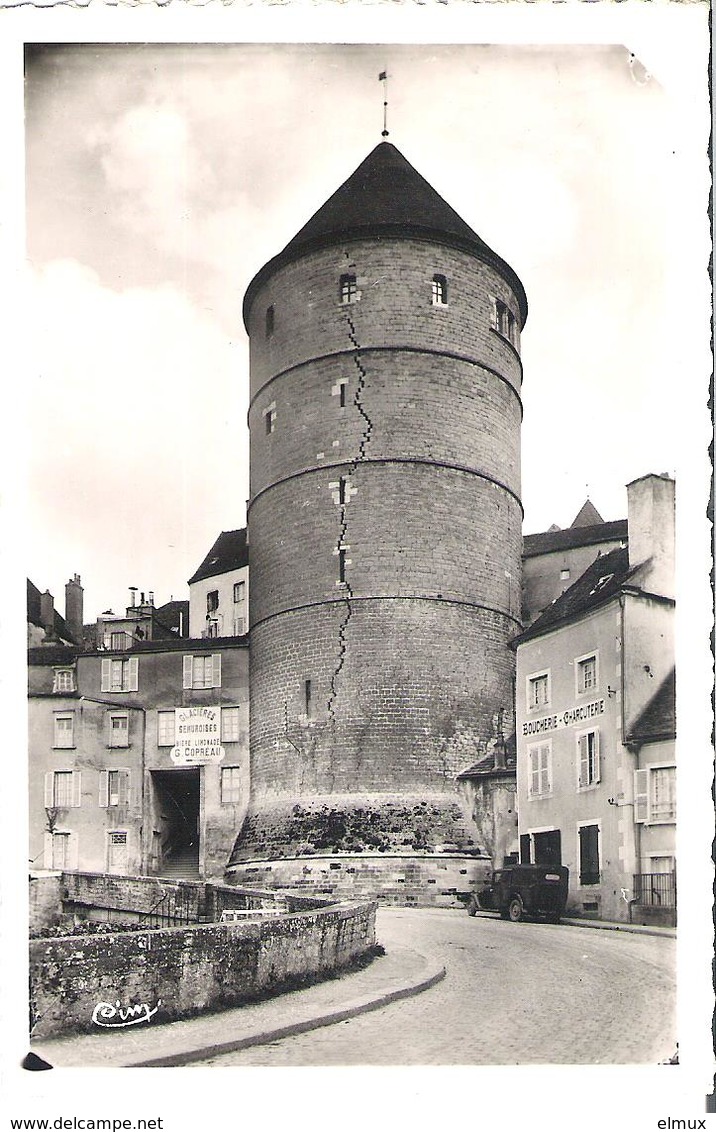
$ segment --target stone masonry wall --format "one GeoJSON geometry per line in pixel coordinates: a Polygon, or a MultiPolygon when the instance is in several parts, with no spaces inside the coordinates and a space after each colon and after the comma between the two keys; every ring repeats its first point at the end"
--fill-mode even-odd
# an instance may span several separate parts
{"type": "MultiPolygon", "coordinates": [[[[249,317],[251,348],[251,718],[251,804],[232,860],[259,855],[275,813],[337,795],[354,795],[344,810],[358,812],[368,794],[379,821],[374,833],[395,849],[388,796],[401,794],[408,809],[430,797],[434,820],[422,839],[421,850],[475,851],[475,834],[461,812],[453,778],[512,730],[514,657],[506,643],[520,627],[521,520],[519,451],[521,366],[518,351],[491,326],[492,299],[502,300],[518,315],[517,299],[499,274],[469,254],[419,239],[362,240],[316,251],[278,269],[255,294],[249,317]],[[339,280],[342,273],[356,274],[360,300],[341,304],[339,280]],[[448,279],[448,306],[433,306],[431,280],[436,272],[448,279]],[[273,328],[266,324],[267,305],[273,305],[273,328]]],[[[299,846],[289,838],[270,855],[294,855],[299,846]]]]}
{"type": "Polygon", "coordinates": [[[58,872],[49,873],[31,873],[29,881],[29,930],[31,934],[36,934],[45,929],[53,927],[60,922],[62,911],[61,897],[63,888],[62,879],[62,874],[58,872]]]}
{"type": "Polygon", "coordinates": [[[408,855],[364,853],[289,858],[280,860],[256,859],[230,868],[229,875],[240,879],[242,883],[301,889],[336,898],[375,898],[381,905],[457,908],[463,907],[471,892],[483,880],[491,866],[490,858],[449,855],[408,855]]]}
{"type": "Polygon", "coordinates": [[[375,904],[367,901],[341,904],[320,910],[293,914],[261,922],[220,924],[33,941],[30,946],[31,1035],[35,1040],[71,1031],[99,1031],[102,1019],[120,1020],[119,1009],[144,1008],[158,1022],[166,1022],[246,1002],[264,992],[277,990],[291,978],[326,974],[340,968],[367,951],[375,941],[375,904]]]}

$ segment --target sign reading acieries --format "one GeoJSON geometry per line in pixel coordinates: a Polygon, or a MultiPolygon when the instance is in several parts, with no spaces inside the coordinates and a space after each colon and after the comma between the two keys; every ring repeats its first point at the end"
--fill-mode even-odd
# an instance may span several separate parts
{"type": "Polygon", "coordinates": [[[603,714],[605,710],[605,702],[603,698],[577,707],[567,709],[559,713],[523,723],[522,728],[522,736],[532,736],[566,728],[583,723],[587,723],[591,720],[603,714]]]}
{"type": "Polygon", "coordinates": [[[175,744],[169,753],[176,765],[193,766],[222,761],[225,753],[220,743],[220,728],[221,712],[219,707],[188,707],[175,709],[175,744]]]}

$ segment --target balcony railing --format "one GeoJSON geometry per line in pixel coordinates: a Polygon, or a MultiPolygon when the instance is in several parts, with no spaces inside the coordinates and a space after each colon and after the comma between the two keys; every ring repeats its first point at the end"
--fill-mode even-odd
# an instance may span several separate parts
{"type": "Polygon", "coordinates": [[[638,905],[665,908],[676,908],[676,873],[644,873],[634,875],[633,880],[634,900],[638,905]]]}

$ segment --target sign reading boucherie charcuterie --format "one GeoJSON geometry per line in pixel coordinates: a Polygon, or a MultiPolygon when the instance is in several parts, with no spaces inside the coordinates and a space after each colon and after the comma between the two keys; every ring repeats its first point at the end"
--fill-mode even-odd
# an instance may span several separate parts
{"type": "Polygon", "coordinates": [[[566,728],[588,721],[604,713],[605,709],[605,701],[601,699],[562,711],[556,714],[522,723],[522,736],[529,736],[566,728]]]}
{"type": "Polygon", "coordinates": [[[221,761],[225,753],[220,743],[220,729],[221,713],[219,707],[189,707],[175,709],[175,744],[169,754],[175,763],[182,765],[197,765],[221,761]]]}

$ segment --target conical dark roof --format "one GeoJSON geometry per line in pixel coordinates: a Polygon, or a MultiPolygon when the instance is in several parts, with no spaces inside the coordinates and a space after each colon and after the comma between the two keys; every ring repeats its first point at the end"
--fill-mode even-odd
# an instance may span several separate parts
{"type": "Polygon", "coordinates": [[[464,250],[496,268],[514,290],[519,303],[523,324],[527,315],[527,302],[523,286],[515,273],[459,216],[391,143],[382,141],[276,257],[269,261],[258,273],[248,287],[244,301],[245,323],[255,290],[278,268],[306,253],[337,242],[366,237],[419,237],[464,250]]]}

